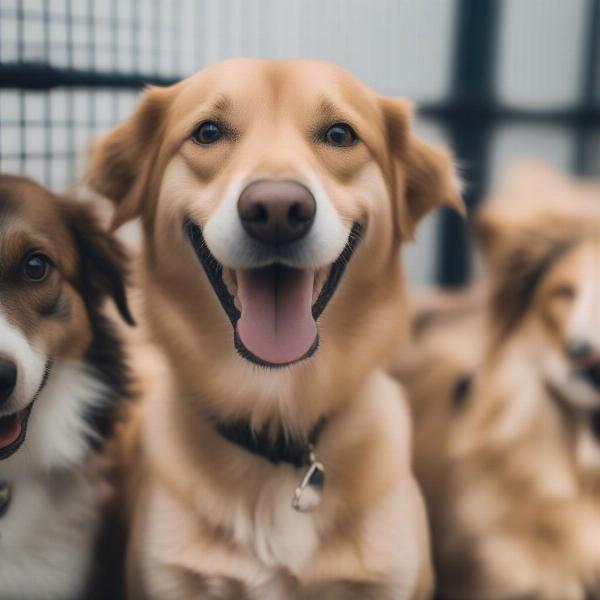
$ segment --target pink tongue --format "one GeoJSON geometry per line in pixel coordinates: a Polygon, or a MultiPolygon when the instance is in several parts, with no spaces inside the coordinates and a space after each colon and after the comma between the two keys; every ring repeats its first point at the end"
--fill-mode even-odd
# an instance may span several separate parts
{"type": "Polygon", "coordinates": [[[7,447],[17,440],[21,432],[21,423],[18,413],[9,417],[0,418],[0,449],[3,449],[7,447]]]}
{"type": "Polygon", "coordinates": [[[308,352],[316,340],[317,332],[311,309],[314,279],[314,272],[275,266],[265,268],[238,272],[238,291],[241,304],[241,316],[237,324],[237,331],[240,339],[245,347],[258,358],[273,364],[283,364],[300,359],[308,352]]]}

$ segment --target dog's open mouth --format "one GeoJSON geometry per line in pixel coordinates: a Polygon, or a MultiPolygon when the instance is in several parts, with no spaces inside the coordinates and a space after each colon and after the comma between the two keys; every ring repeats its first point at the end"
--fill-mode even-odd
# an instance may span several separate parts
{"type": "Polygon", "coordinates": [[[212,255],[206,244],[200,227],[188,219],[184,224],[185,231],[202,265],[211,284],[234,328],[234,344],[239,353],[249,360],[263,366],[275,367],[286,366],[311,356],[318,347],[319,339],[316,321],[331,299],[360,238],[362,227],[360,223],[354,223],[344,250],[333,264],[317,271],[297,269],[278,264],[254,269],[235,270],[223,267],[212,255]]]}
{"type": "Polygon", "coordinates": [[[8,458],[18,450],[25,438],[28,420],[31,412],[32,403],[25,408],[13,414],[0,417],[0,460],[8,458]]]}
{"type": "Polygon", "coordinates": [[[29,418],[34,404],[40,394],[44,388],[49,379],[52,367],[52,360],[48,359],[45,366],[42,379],[38,388],[29,404],[24,408],[14,413],[8,415],[0,416],[0,460],[6,459],[13,455],[21,446],[25,440],[29,418]]]}

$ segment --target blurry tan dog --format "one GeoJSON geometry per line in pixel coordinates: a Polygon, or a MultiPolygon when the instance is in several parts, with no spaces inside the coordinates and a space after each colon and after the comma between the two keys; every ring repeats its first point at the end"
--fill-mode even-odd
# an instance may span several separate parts
{"type": "Polygon", "coordinates": [[[424,487],[433,528],[434,554],[442,597],[456,599],[530,599],[575,600],[600,597],[600,326],[600,208],[598,187],[571,181],[545,167],[528,164],[517,171],[495,201],[485,206],[477,224],[489,274],[488,288],[462,298],[432,301],[413,323],[415,356],[409,370],[398,366],[415,406],[417,474],[424,487]]]}
{"type": "Polygon", "coordinates": [[[379,369],[406,322],[401,307],[403,279],[398,247],[401,241],[411,237],[418,219],[441,202],[463,209],[449,155],[415,139],[410,131],[410,109],[404,101],[380,97],[342,69],[322,62],[235,60],[217,64],[170,88],[147,90],[134,116],[99,142],[91,164],[91,184],[116,204],[116,225],[141,215],[145,239],[141,270],[146,319],[152,334],[168,356],[174,383],[149,380],[145,399],[128,432],[133,447],[129,468],[138,485],[132,486],[134,517],[129,553],[129,590],[132,598],[261,598],[428,598],[432,584],[427,529],[421,495],[411,472],[410,423],[400,388],[379,369]]]}

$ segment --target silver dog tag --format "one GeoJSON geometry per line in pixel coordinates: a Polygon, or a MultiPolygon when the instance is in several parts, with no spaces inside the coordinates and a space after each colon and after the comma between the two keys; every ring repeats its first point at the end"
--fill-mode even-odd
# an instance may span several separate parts
{"type": "Polygon", "coordinates": [[[325,472],[323,464],[318,462],[312,449],[310,455],[310,464],[306,473],[295,491],[292,501],[293,508],[299,512],[305,513],[314,511],[321,503],[325,481],[325,472]]]}

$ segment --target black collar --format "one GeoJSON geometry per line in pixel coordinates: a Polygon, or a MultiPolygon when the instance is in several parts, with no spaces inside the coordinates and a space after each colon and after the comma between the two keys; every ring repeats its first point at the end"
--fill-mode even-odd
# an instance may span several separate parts
{"type": "Polygon", "coordinates": [[[315,425],[306,438],[295,438],[288,436],[281,432],[274,438],[267,425],[257,431],[253,429],[247,420],[216,422],[216,429],[226,440],[242,448],[275,464],[288,463],[298,468],[310,465],[310,450],[316,443],[325,423],[324,418],[315,425]]]}

